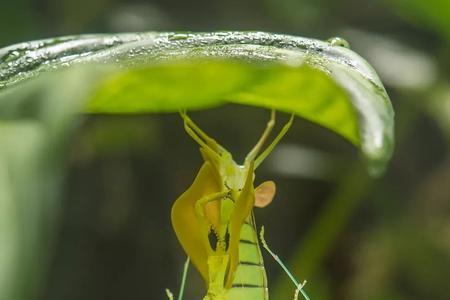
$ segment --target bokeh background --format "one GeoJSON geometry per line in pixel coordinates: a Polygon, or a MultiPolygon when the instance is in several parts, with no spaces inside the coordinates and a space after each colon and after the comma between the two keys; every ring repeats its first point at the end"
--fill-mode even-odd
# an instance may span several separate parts
{"type": "MultiPolygon", "coordinates": [[[[367,59],[378,72],[390,95],[396,111],[396,151],[385,175],[377,179],[370,178],[356,149],[346,141],[327,130],[297,118],[291,131],[257,174],[257,182],[271,179],[277,181],[278,193],[272,205],[256,211],[257,222],[266,226],[266,238],[273,249],[285,260],[299,280],[308,279],[306,289],[313,300],[382,300],[450,299],[450,1],[446,0],[260,0],[131,1],[117,0],[0,0],[0,47],[23,41],[72,34],[101,32],[164,31],[262,30],[325,39],[339,35],[350,42],[351,48],[367,59]]],[[[57,224],[57,242],[46,246],[49,258],[41,279],[43,287],[35,299],[50,300],[74,300],[165,299],[165,287],[177,292],[185,256],[172,231],[169,215],[172,203],[191,183],[202,162],[197,147],[184,133],[181,120],[176,114],[160,115],[118,116],[95,115],[86,116],[71,142],[69,174],[65,179],[62,213],[57,224]]],[[[256,140],[269,116],[269,112],[259,109],[232,105],[190,114],[192,118],[241,160],[256,140]]],[[[265,256],[272,300],[293,299],[294,288],[273,260],[265,256]]],[[[200,299],[204,288],[197,274],[191,267],[185,299],[200,299]]],[[[278,114],[278,126],[287,120],[287,116],[278,114]]]]}

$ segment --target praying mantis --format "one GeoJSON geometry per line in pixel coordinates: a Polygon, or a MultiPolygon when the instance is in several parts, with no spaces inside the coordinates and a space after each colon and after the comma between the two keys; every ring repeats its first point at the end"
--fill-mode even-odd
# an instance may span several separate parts
{"type": "MultiPolygon", "coordinates": [[[[287,132],[293,123],[293,115],[270,144],[262,150],[275,124],[275,111],[271,110],[271,116],[261,137],[246,157],[242,165],[237,164],[229,152],[197,126],[185,112],[180,112],[187,133],[199,146],[204,162],[192,184],[174,203],[171,214],[172,224],[177,237],[188,257],[184,271],[182,285],[178,299],[181,300],[189,261],[196,267],[206,284],[207,290],[203,300],[268,300],[268,285],[252,207],[266,207],[275,196],[276,186],[273,181],[266,181],[254,188],[255,171],[287,132]]],[[[279,259],[268,247],[261,230],[261,240],[263,246],[282,266],[296,285],[296,297],[300,291],[309,300],[302,288],[304,284],[298,284],[279,259]]],[[[169,298],[174,297],[168,292],[169,298]]]]}

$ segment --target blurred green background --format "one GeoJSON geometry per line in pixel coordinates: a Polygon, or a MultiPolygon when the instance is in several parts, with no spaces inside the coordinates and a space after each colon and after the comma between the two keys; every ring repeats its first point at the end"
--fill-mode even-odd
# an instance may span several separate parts
{"type": "MultiPolygon", "coordinates": [[[[367,59],[376,69],[387,88],[396,111],[396,152],[385,176],[378,179],[369,178],[355,148],[334,133],[297,118],[291,131],[257,174],[257,183],[271,179],[278,183],[278,193],[272,205],[256,212],[257,223],[265,225],[268,243],[289,265],[299,280],[308,279],[306,288],[312,299],[365,299],[450,299],[450,133],[450,2],[446,0],[377,0],[314,0],[142,1],[100,0],[0,0],[0,47],[28,40],[79,33],[169,30],[261,30],[324,39],[339,35],[350,42],[351,48],[367,59]]],[[[180,118],[174,114],[159,115],[121,116],[93,115],[84,117],[81,127],[72,138],[69,156],[69,175],[65,178],[62,214],[57,223],[57,241],[43,246],[49,257],[40,281],[43,287],[35,299],[55,300],[96,299],[164,299],[166,286],[177,292],[185,256],[172,231],[169,215],[172,202],[190,185],[202,162],[197,147],[184,133],[180,118]]],[[[251,147],[264,127],[270,113],[260,109],[232,105],[191,114],[201,127],[217,139],[240,160],[251,147]]],[[[276,300],[292,299],[294,288],[271,258],[266,257],[271,297],[276,300]]],[[[191,269],[185,299],[200,299],[203,287],[198,275],[191,269]]],[[[288,118],[280,114],[278,127],[288,118]]]]}

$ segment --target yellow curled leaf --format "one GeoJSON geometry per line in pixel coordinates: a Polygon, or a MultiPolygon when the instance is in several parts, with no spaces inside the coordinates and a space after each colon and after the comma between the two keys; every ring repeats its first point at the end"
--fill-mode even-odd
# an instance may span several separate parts
{"type": "Polygon", "coordinates": [[[208,226],[202,219],[197,217],[195,213],[195,205],[198,200],[207,195],[219,192],[221,188],[221,184],[217,179],[215,171],[209,162],[205,162],[202,166],[198,174],[190,188],[181,195],[174,203],[171,214],[172,224],[178,239],[186,253],[187,253],[205,281],[208,282],[208,267],[207,263],[208,253],[206,245],[208,244],[208,226]]]}

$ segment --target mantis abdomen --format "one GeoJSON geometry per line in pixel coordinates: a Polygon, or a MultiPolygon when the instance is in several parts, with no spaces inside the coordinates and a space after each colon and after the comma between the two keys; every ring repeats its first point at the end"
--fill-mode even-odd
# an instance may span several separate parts
{"type": "Polygon", "coordinates": [[[232,285],[227,294],[227,300],[268,300],[268,294],[267,279],[262,256],[259,246],[257,234],[254,221],[253,214],[250,214],[241,229],[239,245],[239,262],[232,285]]]}

